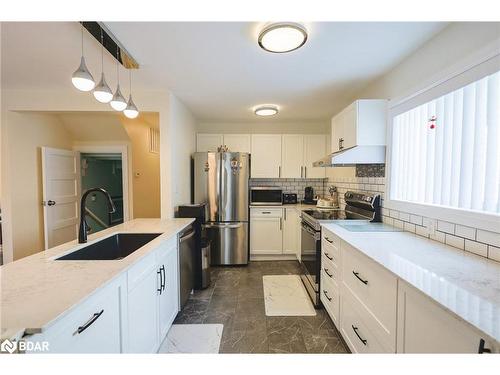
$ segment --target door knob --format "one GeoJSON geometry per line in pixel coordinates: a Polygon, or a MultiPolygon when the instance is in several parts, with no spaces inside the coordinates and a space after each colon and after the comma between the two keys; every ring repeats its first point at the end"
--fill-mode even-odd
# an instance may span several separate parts
{"type": "Polygon", "coordinates": [[[56,202],[52,200],[47,200],[49,201],[43,201],[43,205],[46,206],[53,206],[57,203],[56,202]]]}

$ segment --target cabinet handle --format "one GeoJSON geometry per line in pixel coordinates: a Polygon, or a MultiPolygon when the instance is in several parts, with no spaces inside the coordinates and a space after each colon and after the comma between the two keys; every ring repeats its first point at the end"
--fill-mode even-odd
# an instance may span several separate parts
{"type": "Polygon", "coordinates": [[[324,268],[325,273],[331,278],[333,278],[333,274],[331,274],[329,273],[327,268],[324,268]]]}
{"type": "Polygon", "coordinates": [[[325,296],[328,300],[328,301],[332,301],[332,298],[328,296],[328,294],[326,290],[323,290],[323,292],[325,296]]]}
{"type": "Polygon", "coordinates": [[[303,168],[301,165],[300,170],[300,175],[302,179],[303,177],[303,168]]]}
{"type": "Polygon", "coordinates": [[[329,260],[333,260],[333,257],[330,257],[327,252],[324,252],[324,254],[329,260]]]}
{"type": "Polygon", "coordinates": [[[480,354],[487,353],[491,353],[491,349],[485,347],[485,341],[484,339],[480,339],[479,344],[478,353],[480,354]]]}
{"type": "Polygon", "coordinates": [[[324,237],[324,239],[328,242],[332,244],[333,242],[333,240],[331,240],[327,237],[324,237]]]}
{"type": "Polygon", "coordinates": [[[271,212],[269,211],[263,211],[260,213],[265,214],[271,214],[271,212]]]}
{"type": "Polygon", "coordinates": [[[339,150],[341,150],[345,147],[343,145],[344,140],[345,139],[341,138],[339,140],[339,150]]]}
{"type": "Polygon", "coordinates": [[[166,266],[162,265],[161,269],[163,273],[163,281],[162,288],[164,292],[166,285],[166,274],[165,267],[166,266]]]}
{"type": "Polygon", "coordinates": [[[104,310],[103,308],[100,312],[96,313],[94,313],[92,317],[84,324],[83,325],[78,327],[74,334],[80,334],[93,324],[102,314],[103,314],[104,310]]]}
{"type": "Polygon", "coordinates": [[[287,210],[286,207],[283,211],[284,215],[284,219],[286,222],[287,218],[287,212],[286,214],[287,210]]]}
{"type": "Polygon", "coordinates": [[[359,276],[359,272],[355,272],[354,269],[352,272],[356,277],[357,278],[364,284],[366,285],[368,284],[368,280],[364,280],[359,276]]]}
{"type": "Polygon", "coordinates": [[[304,166],[304,178],[307,178],[307,168],[308,167],[304,166]]]}
{"type": "Polygon", "coordinates": [[[364,345],[366,346],[367,344],[367,340],[362,338],[359,334],[358,331],[358,327],[356,327],[353,325],[351,325],[352,328],[358,338],[363,344],[364,345]]]}
{"type": "Polygon", "coordinates": [[[157,274],[159,275],[160,279],[160,285],[158,289],[157,290],[161,296],[162,292],[162,288],[163,282],[162,278],[163,276],[161,268],[159,270],[158,268],[157,274]]]}
{"type": "Polygon", "coordinates": [[[279,171],[278,176],[280,179],[281,177],[281,166],[279,166],[278,169],[278,173],[279,171]]]}
{"type": "Polygon", "coordinates": [[[280,220],[280,231],[282,231],[282,218],[278,219],[280,220]]]}

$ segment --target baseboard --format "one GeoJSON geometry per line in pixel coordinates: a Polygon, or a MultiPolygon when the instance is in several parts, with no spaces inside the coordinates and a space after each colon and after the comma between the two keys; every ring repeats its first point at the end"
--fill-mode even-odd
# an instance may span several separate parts
{"type": "Polygon", "coordinates": [[[250,258],[251,261],[274,261],[297,260],[296,256],[292,254],[287,254],[283,255],[251,255],[250,258]]]}

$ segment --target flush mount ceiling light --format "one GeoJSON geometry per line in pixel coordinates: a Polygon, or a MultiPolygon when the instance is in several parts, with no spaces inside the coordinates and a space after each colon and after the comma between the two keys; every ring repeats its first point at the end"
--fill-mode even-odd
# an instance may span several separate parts
{"type": "Polygon", "coordinates": [[[259,35],[258,40],[260,47],[269,52],[278,53],[286,53],[298,49],[306,43],[307,39],[307,30],[302,26],[295,23],[275,23],[270,25],[269,25],[262,30],[259,35]]]}
{"type": "Polygon", "coordinates": [[[80,66],[78,68],[72,75],[72,82],[74,87],[81,91],[87,92],[92,90],[95,86],[95,82],[85,63],[83,44],[83,26],[81,29],[81,47],[82,53],[80,66]]]}
{"type": "Polygon", "coordinates": [[[128,118],[132,119],[136,118],[139,114],[139,112],[132,98],[132,85],[131,70],[129,70],[129,78],[130,90],[129,99],[126,107],[123,111],[125,116],[128,118]]]}
{"type": "Polygon", "coordinates": [[[264,105],[266,106],[261,106],[257,107],[254,111],[255,115],[262,116],[272,116],[277,114],[278,112],[278,107],[274,105],[264,105]]]}
{"type": "Polygon", "coordinates": [[[103,63],[104,49],[103,34],[101,28],[101,79],[97,85],[94,89],[93,94],[96,100],[102,103],[108,103],[113,99],[113,94],[110,88],[107,84],[104,76],[103,63]]]}

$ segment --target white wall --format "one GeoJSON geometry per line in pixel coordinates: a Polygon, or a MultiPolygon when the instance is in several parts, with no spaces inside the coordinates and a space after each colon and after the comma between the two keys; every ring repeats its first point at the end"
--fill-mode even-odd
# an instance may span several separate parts
{"type": "Polygon", "coordinates": [[[189,204],[191,201],[191,154],[196,151],[196,121],[193,115],[183,103],[176,97],[170,93],[170,106],[169,117],[172,141],[172,147],[170,148],[172,164],[171,163],[172,170],[170,183],[173,195],[172,198],[172,205],[174,208],[181,204],[189,204]]]}
{"type": "Polygon", "coordinates": [[[223,121],[219,122],[202,122],[198,123],[196,129],[198,133],[250,133],[259,134],[266,133],[268,134],[275,133],[322,134],[330,133],[329,128],[329,121],[290,121],[286,122],[272,121],[268,121],[262,118],[262,121],[246,122],[242,123],[228,122],[223,121]]]}

